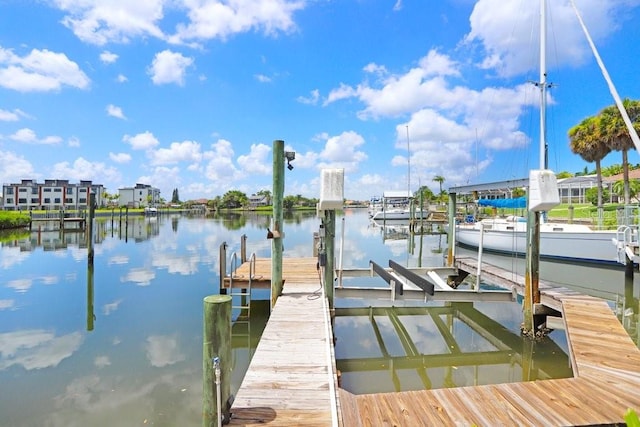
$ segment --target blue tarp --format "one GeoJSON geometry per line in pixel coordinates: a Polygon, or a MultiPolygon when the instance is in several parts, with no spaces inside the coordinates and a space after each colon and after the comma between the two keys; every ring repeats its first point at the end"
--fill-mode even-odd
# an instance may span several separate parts
{"type": "Polygon", "coordinates": [[[510,199],[478,199],[478,206],[488,206],[500,208],[526,208],[527,203],[526,196],[510,199]]]}

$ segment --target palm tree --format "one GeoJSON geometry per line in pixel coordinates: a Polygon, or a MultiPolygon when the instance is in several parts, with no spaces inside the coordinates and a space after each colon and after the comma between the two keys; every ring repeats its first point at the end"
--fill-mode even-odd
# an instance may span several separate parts
{"type": "Polygon", "coordinates": [[[588,162],[595,162],[596,166],[598,201],[598,209],[602,209],[602,177],[600,161],[611,151],[611,147],[604,141],[601,135],[600,116],[594,116],[585,119],[579,124],[570,129],[568,133],[570,141],[570,147],[573,153],[578,155],[588,162]]]}
{"type": "MultiPolygon", "coordinates": [[[[616,106],[613,105],[606,108],[600,113],[601,119],[600,124],[601,128],[600,132],[612,150],[622,151],[622,161],[624,189],[624,200],[625,204],[630,204],[630,193],[628,171],[628,150],[635,148],[634,144],[620,113],[616,106]]],[[[633,101],[625,98],[623,105],[632,120],[635,130],[640,132],[640,101],[633,101]]]]}
{"type": "Polygon", "coordinates": [[[445,178],[444,177],[440,175],[437,175],[431,180],[439,183],[439,191],[438,196],[441,200],[442,199],[443,193],[442,185],[445,180],[445,178]]]}
{"type": "Polygon", "coordinates": [[[640,192],[640,181],[634,179],[629,181],[625,186],[624,180],[619,180],[613,183],[612,189],[618,196],[622,196],[628,188],[630,199],[637,199],[637,197],[640,192]]]}

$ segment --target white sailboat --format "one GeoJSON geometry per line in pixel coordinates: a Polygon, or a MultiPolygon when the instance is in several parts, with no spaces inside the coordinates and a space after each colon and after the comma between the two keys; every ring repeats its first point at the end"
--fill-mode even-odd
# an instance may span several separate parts
{"type": "MultiPolygon", "coordinates": [[[[575,262],[601,263],[616,265],[620,264],[620,244],[614,244],[620,240],[620,233],[615,230],[593,230],[588,225],[540,222],[540,231],[539,256],[544,258],[575,262]]],[[[456,225],[456,243],[476,248],[482,246],[484,250],[513,254],[525,254],[527,249],[527,226],[526,219],[521,217],[509,217],[505,218],[493,218],[471,223],[461,223],[456,225]]],[[[540,81],[535,84],[540,90],[540,169],[546,169],[546,91],[548,87],[545,57],[546,41],[546,0],[541,0],[540,57],[540,81]]],[[[611,89],[612,84],[603,70],[611,89]]],[[[590,43],[596,54],[594,46],[589,38],[590,43]]]]}

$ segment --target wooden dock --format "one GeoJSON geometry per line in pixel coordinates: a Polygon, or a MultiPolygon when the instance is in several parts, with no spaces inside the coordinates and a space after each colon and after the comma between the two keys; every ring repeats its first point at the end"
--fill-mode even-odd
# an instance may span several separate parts
{"type": "MultiPolygon", "coordinates": [[[[640,410],[640,352],[605,301],[566,289],[541,286],[542,300],[560,312],[567,335],[574,378],[393,393],[355,395],[338,388],[329,311],[324,298],[319,297],[320,287],[314,258],[285,259],[283,263],[284,292],[275,306],[232,408],[231,425],[249,425],[379,426],[451,425],[510,426],[588,425],[624,423],[623,417],[628,409],[640,410]]],[[[494,270],[492,274],[513,285],[519,278],[508,278],[509,272],[494,270]]],[[[255,269],[268,281],[271,262],[261,261],[262,269],[255,269]]],[[[466,260],[467,266],[474,272],[473,260],[466,260]]]]}
{"type": "MultiPolygon", "coordinates": [[[[283,258],[283,278],[285,282],[282,295],[277,300],[231,409],[232,415],[230,425],[290,425],[324,426],[338,425],[337,379],[333,349],[333,336],[327,302],[323,295],[316,266],[317,258],[283,258]]],[[[258,285],[254,281],[252,286],[263,286],[270,283],[271,260],[258,259],[256,263],[256,271],[261,278],[258,285]]],[[[248,278],[248,265],[244,265],[236,272],[233,286],[243,286],[243,280],[248,278]]]]}

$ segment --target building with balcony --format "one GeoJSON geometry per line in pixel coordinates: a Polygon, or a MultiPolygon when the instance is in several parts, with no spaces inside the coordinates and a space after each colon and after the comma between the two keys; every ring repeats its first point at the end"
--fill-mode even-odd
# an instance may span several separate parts
{"type": "Polygon", "coordinates": [[[148,207],[154,207],[160,203],[160,190],[149,185],[137,183],[134,187],[125,187],[119,189],[119,205],[133,208],[148,207]]]}
{"type": "Polygon", "coordinates": [[[24,179],[19,183],[3,184],[2,195],[2,209],[7,210],[19,210],[23,211],[38,210],[76,210],[89,209],[89,196],[94,193],[96,206],[102,208],[105,204],[105,190],[103,184],[95,184],[90,181],[82,180],[78,183],[70,183],[69,180],[48,179],[41,183],[31,179],[24,179]]]}

